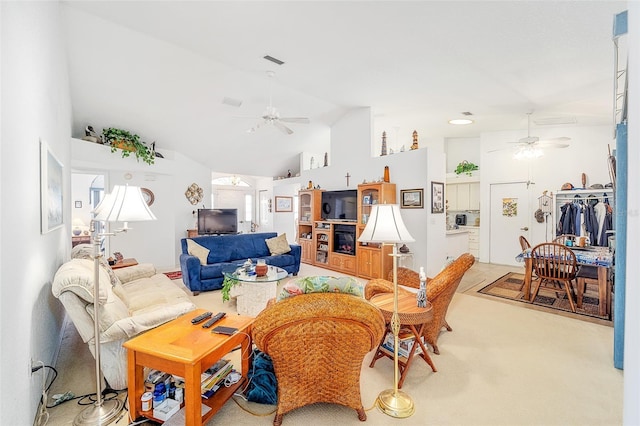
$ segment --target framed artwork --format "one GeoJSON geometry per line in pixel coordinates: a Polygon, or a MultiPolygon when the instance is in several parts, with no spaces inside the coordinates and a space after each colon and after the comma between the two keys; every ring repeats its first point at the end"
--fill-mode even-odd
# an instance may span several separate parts
{"type": "Polygon", "coordinates": [[[444,183],[440,182],[431,182],[431,193],[432,197],[431,204],[431,213],[444,213],[444,207],[445,203],[444,194],[444,183]]]}
{"type": "Polygon", "coordinates": [[[41,140],[40,147],[41,189],[40,187],[41,201],[41,233],[45,234],[63,226],[64,222],[63,213],[63,166],[50,149],[46,141],[41,140]]]}
{"type": "Polygon", "coordinates": [[[401,199],[401,208],[424,208],[423,194],[424,190],[422,189],[416,189],[402,190],[400,191],[401,199]]]}
{"type": "Polygon", "coordinates": [[[75,208],[82,208],[82,201],[75,201],[75,208]]]}
{"type": "Polygon", "coordinates": [[[292,197],[276,196],[275,197],[275,211],[278,212],[292,212],[292,197]]]}

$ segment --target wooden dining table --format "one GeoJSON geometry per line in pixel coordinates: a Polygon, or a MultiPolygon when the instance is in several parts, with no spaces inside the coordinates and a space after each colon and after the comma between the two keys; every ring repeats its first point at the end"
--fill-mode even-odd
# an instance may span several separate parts
{"type": "MultiPolygon", "coordinates": [[[[614,266],[614,257],[607,247],[601,247],[589,246],[587,247],[570,247],[574,253],[578,264],[597,267],[597,274],[599,301],[599,316],[606,316],[610,310],[607,304],[610,299],[606,294],[607,290],[608,270],[614,266]]],[[[525,276],[523,289],[524,297],[527,301],[532,302],[531,297],[531,288],[533,265],[531,255],[531,247],[520,253],[515,260],[525,263],[525,276]]]]}

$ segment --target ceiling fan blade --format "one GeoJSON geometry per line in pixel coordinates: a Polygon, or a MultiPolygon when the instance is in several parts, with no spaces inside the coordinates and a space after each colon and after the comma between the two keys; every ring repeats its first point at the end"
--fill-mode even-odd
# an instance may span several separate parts
{"type": "Polygon", "coordinates": [[[294,132],[289,128],[276,119],[274,122],[273,120],[273,125],[283,132],[290,135],[291,134],[294,132]]]}
{"type": "Polygon", "coordinates": [[[294,123],[309,124],[309,118],[305,117],[281,117],[279,120],[283,122],[294,123]]]}

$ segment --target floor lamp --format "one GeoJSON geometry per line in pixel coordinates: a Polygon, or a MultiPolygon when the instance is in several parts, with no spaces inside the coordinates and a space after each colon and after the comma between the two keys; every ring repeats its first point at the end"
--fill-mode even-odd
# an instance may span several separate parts
{"type": "Polygon", "coordinates": [[[398,337],[400,326],[398,311],[397,256],[398,258],[397,244],[415,241],[408,232],[401,218],[399,206],[395,204],[381,204],[373,206],[367,225],[358,239],[359,242],[389,244],[393,246],[393,274],[394,296],[394,308],[391,320],[391,329],[394,336],[394,388],[381,391],[376,400],[376,406],[384,413],[395,418],[403,418],[411,416],[415,409],[414,404],[410,396],[405,392],[398,390],[398,337]]]}
{"type": "Polygon", "coordinates": [[[94,211],[94,218],[91,223],[94,251],[94,288],[93,292],[94,314],[94,346],[96,389],[96,400],[94,404],[88,406],[76,416],[73,422],[74,426],[92,425],[101,425],[110,423],[119,414],[123,407],[122,402],[116,398],[108,400],[103,399],[101,386],[103,377],[101,369],[100,358],[99,303],[99,280],[101,251],[100,246],[103,237],[116,235],[116,233],[128,231],[128,221],[143,221],[156,219],[146,203],[139,187],[133,186],[120,186],[116,185],[111,193],[106,194],[104,198],[94,211]],[[101,222],[124,222],[124,227],[112,232],[102,232],[101,222]]]}

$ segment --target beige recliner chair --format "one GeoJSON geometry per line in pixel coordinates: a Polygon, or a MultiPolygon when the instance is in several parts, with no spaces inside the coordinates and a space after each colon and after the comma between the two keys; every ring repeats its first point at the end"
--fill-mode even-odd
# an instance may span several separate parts
{"type": "MultiPolygon", "coordinates": [[[[155,327],[195,309],[187,294],[162,273],[158,274],[152,264],[141,264],[113,271],[104,261],[100,267],[99,282],[99,325],[101,344],[101,366],[105,379],[111,388],[119,390],[127,388],[127,363],[126,350],[122,346],[123,342],[140,333],[155,327]]],[[[84,342],[88,344],[94,357],[94,309],[93,298],[94,264],[90,257],[94,247],[87,244],[81,244],[72,249],[72,259],[60,266],[55,275],[52,286],[52,294],[61,301],[84,342]]]]}

